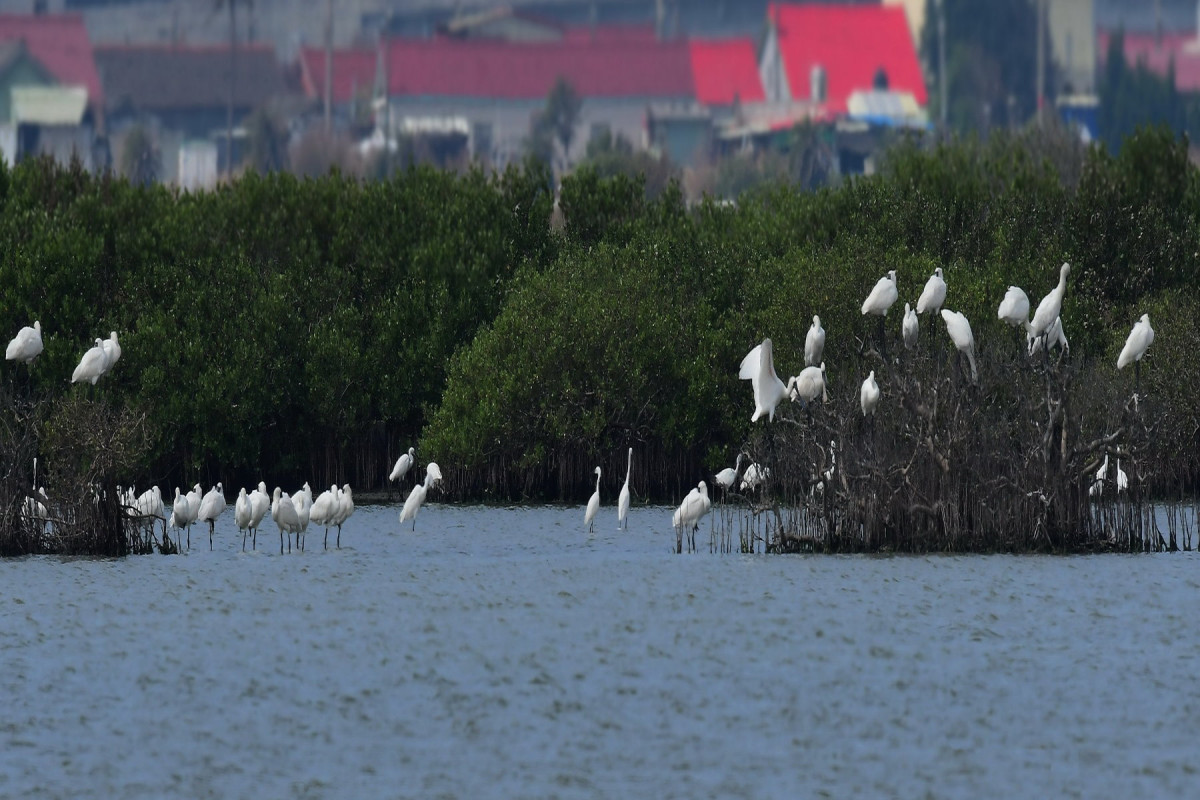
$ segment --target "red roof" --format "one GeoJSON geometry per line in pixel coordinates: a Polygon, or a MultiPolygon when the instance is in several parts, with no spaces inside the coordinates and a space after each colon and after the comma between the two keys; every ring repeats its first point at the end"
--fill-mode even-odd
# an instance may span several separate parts
{"type": "Polygon", "coordinates": [[[60,82],[67,85],[81,85],[87,87],[89,103],[98,106],[102,103],[103,94],[89,37],[81,16],[72,14],[62,15],[0,15],[0,42],[20,39],[24,41],[29,53],[48,70],[60,82]]]}
{"type": "MultiPolygon", "coordinates": [[[[1163,77],[1167,75],[1169,65],[1173,63],[1175,71],[1175,89],[1184,92],[1200,92],[1200,43],[1193,32],[1153,33],[1140,34],[1126,32],[1123,36],[1123,49],[1126,63],[1133,66],[1140,63],[1147,69],[1163,77]]],[[[1098,36],[1098,52],[1101,63],[1106,60],[1110,40],[1114,34],[1107,31],[1099,31],[1098,36]]]]}
{"type": "Polygon", "coordinates": [[[731,105],[735,98],[742,102],[760,102],[765,99],[753,43],[750,39],[727,39],[728,40],[693,41],[690,45],[691,64],[694,77],[696,98],[701,103],[707,105],[731,105]]]}
{"type": "MultiPolygon", "coordinates": [[[[687,44],[681,41],[647,43],[637,36],[543,43],[514,43],[502,41],[434,39],[430,40],[393,39],[388,44],[389,91],[391,95],[471,97],[513,99],[543,99],[559,76],[568,80],[582,97],[693,97],[694,88],[687,44]]],[[[356,87],[370,89],[374,84],[376,57],[374,49],[337,51],[333,55],[333,100],[340,103],[350,101],[356,87]]],[[[304,88],[312,96],[321,96],[324,84],[324,50],[306,47],[301,53],[304,88]]]]}
{"type": "Polygon", "coordinates": [[[899,6],[806,4],[794,5],[772,3],[767,12],[776,25],[787,79],[793,99],[811,99],[810,82],[812,66],[820,64],[826,73],[828,106],[840,111],[845,111],[848,97],[853,91],[871,89],[877,69],[882,68],[886,71],[890,90],[911,92],[920,106],[927,105],[926,88],[903,8],[899,6]]]}

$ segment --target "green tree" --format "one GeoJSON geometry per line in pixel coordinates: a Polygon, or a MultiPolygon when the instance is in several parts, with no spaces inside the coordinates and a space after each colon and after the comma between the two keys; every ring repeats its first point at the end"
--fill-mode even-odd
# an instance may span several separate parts
{"type": "Polygon", "coordinates": [[[545,107],[533,116],[527,147],[530,154],[548,164],[560,174],[570,167],[570,147],[573,142],[581,111],[583,102],[573,86],[564,78],[559,76],[548,93],[545,107]]]}
{"type": "Polygon", "coordinates": [[[123,141],[120,164],[121,171],[132,183],[144,185],[152,183],[158,178],[161,170],[161,157],[156,144],[146,127],[140,124],[134,126],[126,133],[123,141]]]}

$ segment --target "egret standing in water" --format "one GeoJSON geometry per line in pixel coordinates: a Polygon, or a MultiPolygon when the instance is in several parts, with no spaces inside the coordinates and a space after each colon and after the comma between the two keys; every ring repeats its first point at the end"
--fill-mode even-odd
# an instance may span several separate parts
{"type": "Polygon", "coordinates": [[[811,366],[818,365],[821,361],[827,334],[821,324],[819,316],[813,315],[813,323],[806,335],[804,352],[805,366],[811,366]]]}
{"type": "Polygon", "coordinates": [[[777,406],[788,393],[789,389],[778,377],[773,362],[773,347],[771,339],[765,338],[762,343],[754,348],[744,357],[739,369],[739,379],[751,380],[755,405],[755,409],[750,422],[755,422],[765,414],[772,422],[777,406]]]}
{"type": "Polygon", "coordinates": [[[735,482],[740,471],[740,465],[745,453],[739,452],[735,461],[735,467],[731,468],[727,467],[718,472],[715,477],[715,483],[723,490],[727,492],[735,482]]]}
{"type": "Polygon", "coordinates": [[[699,521],[711,510],[711,503],[705,482],[701,480],[696,488],[687,495],[677,510],[673,514],[672,523],[679,537],[688,530],[691,549],[695,550],[695,533],[698,529],[699,521]]]}
{"type": "Polygon", "coordinates": [[[947,326],[947,330],[957,349],[966,355],[969,362],[971,373],[971,382],[977,385],[978,381],[976,365],[974,354],[974,343],[973,336],[969,322],[963,314],[946,309],[942,309],[940,313],[947,326]]]}
{"type": "Polygon", "coordinates": [[[918,314],[928,313],[937,314],[944,304],[947,293],[947,285],[943,277],[943,271],[941,267],[937,267],[932,275],[928,278],[916,305],[916,310],[918,314]]]}
{"type": "Polygon", "coordinates": [[[399,481],[409,471],[414,462],[415,452],[415,448],[410,447],[407,452],[399,457],[388,477],[390,481],[399,481]]]}
{"type": "Polygon", "coordinates": [[[1143,314],[1139,321],[1135,323],[1118,358],[1117,366],[1120,370],[1132,362],[1135,367],[1135,391],[1139,391],[1140,379],[1140,361],[1147,351],[1154,338],[1155,333],[1151,325],[1147,314],[1143,314]]]}
{"type": "Polygon", "coordinates": [[[623,529],[627,530],[627,519],[630,506],[630,484],[632,453],[633,449],[631,446],[628,451],[626,478],[619,495],[618,508],[618,517],[619,529],[623,529]]]}
{"type": "Polygon", "coordinates": [[[589,535],[593,532],[593,522],[599,508],[600,500],[600,483],[601,469],[598,465],[594,471],[596,478],[596,487],[588,502],[585,514],[585,524],[588,528],[589,535]]]}
{"type": "Polygon", "coordinates": [[[213,548],[213,537],[215,526],[215,521],[225,510],[227,506],[223,491],[223,484],[219,482],[201,499],[197,520],[208,523],[210,528],[210,552],[213,548]]]}
{"type": "Polygon", "coordinates": [[[6,359],[28,364],[32,362],[43,350],[43,343],[42,339],[40,321],[35,320],[32,327],[28,326],[22,327],[6,348],[6,359]]]}
{"type": "Polygon", "coordinates": [[[427,496],[429,489],[442,479],[440,468],[435,462],[430,462],[427,466],[424,482],[414,486],[409,495],[400,514],[399,521],[402,523],[411,519],[413,523],[413,529],[415,533],[415,520],[418,513],[427,496]]]}

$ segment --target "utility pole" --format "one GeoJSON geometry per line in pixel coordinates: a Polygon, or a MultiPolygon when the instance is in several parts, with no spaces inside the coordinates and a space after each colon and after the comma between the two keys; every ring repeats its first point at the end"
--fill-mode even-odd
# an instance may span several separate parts
{"type": "Polygon", "coordinates": [[[944,0],[937,0],[938,28],[938,55],[939,65],[938,69],[939,87],[939,104],[940,126],[944,136],[947,127],[948,115],[948,76],[946,72],[945,42],[946,38],[946,30],[944,4],[944,0]]]}
{"type": "Polygon", "coordinates": [[[331,134],[332,126],[331,112],[332,100],[332,57],[333,35],[333,0],[327,0],[327,9],[325,31],[325,71],[324,94],[324,130],[327,135],[331,134]]]}

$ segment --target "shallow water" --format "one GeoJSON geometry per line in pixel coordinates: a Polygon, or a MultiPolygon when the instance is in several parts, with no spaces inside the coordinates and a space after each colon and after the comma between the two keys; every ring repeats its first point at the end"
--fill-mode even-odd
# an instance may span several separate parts
{"type": "Polygon", "coordinates": [[[1195,553],[1081,557],[879,557],[674,555],[669,508],[633,509],[629,532],[617,532],[613,508],[602,508],[594,536],[583,533],[580,508],[501,509],[434,505],[421,510],[415,534],[398,526],[396,506],[361,506],[344,528],[341,550],[322,550],[320,532],[310,533],[307,552],[279,556],[277,533],[268,519],[257,552],[242,554],[230,511],[220,520],[213,553],[199,525],[185,556],[92,560],[34,558],[0,561],[0,796],[57,798],[260,797],[953,797],[974,796],[1185,797],[1200,791],[1196,754],[1200,720],[1195,616],[1200,558],[1195,553]]]}

